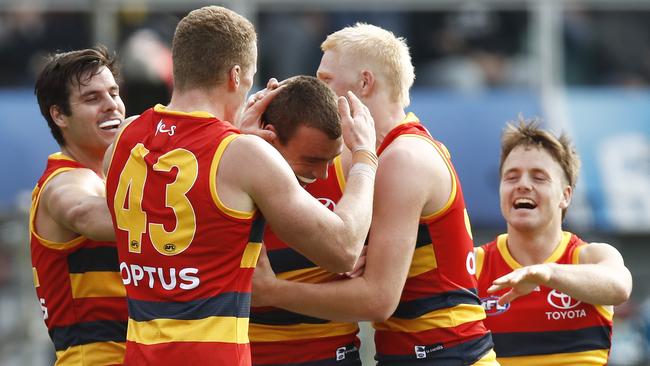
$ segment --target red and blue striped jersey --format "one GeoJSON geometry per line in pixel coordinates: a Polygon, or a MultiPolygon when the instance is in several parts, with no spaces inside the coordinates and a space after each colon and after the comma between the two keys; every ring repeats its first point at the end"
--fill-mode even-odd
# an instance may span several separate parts
{"type": "Polygon", "coordinates": [[[174,365],[251,365],[248,332],[252,275],[261,247],[264,221],[256,212],[237,211],[224,205],[217,192],[217,174],[222,155],[232,141],[240,135],[237,129],[205,112],[187,113],[172,111],[158,105],[132,122],[118,135],[107,177],[107,198],[116,230],[121,275],[126,288],[129,307],[129,320],[125,362],[129,364],[174,365]]]}
{"type": "Polygon", "coordinates": [[[57,359],[56,365],[113,365],[122,364],[124,358],[127,323],[127,303],[125,297],[125,289],[120,278],[116,246],[114,242],[97,242],[81,236],[64,243],[53,242],[40,236],[36,224],[36,216],[40,201],[41,193],[51,179],[62,172],[85,167],[60,152],[49,156],[46,168],[33,191],[29,222],[31,241],[31,255],[34,282],[50,337],[53,341],[57,359]]]}
{"type": "MultiPolygon", "coordinates": [[[[501,365],[529,365],[552,366],[587,365],[606,365],[611,344],[612,320],[613,314],[609,307],[588,304],[574,299],[556,290],[542,286],[529,294],[516,299],[510,304],[498,305],[497,300],[508,288],[489,295],[487,291],[494,280],[515,270],[522,267],[510,254],[507,244],[507,234],[499,235],[496,240],[477,248],[477,271],[479,294],[488,316],[484,323],[492,332],[498,359],[501,365]]],[[[545,263],[577,264],[580,252],[587,244],[575,235],[563,231],[562,240],[545,263]]]]}

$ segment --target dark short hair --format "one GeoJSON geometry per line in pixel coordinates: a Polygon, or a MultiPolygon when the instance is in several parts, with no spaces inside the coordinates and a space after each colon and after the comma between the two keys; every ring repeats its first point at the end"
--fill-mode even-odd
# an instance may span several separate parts
{"type": "Polygon", "coordinates": [[[219,6],[207,6],[192,11],[179,22],[176,28],[172,44],[172,51],[174,88],[179,90],[194,89],[210,89],[226,80],[227,73],[233,66],[238,65],[244,70],[254,64],[257,35],[253,26],[247,19],[233,11],[219,6]]]}
{"type": "Polygon", "coordinates": [[[269,124],[274,126],[280,143],[284,145],[291,139],[300,125],[316,128],[324,133],[331,139],[338,139],[342,134],[341,121],[338,112],[337,98],[333,91],[323,82],[314,77],[301,75],[292,78],[286,82],[284,88],[272,99],[262,117],[264,125],[269,124]]]}
{"type": "Polygon", "coordinates": [[[120,77],[115,57],[109,54],[104,46],[99,45],[93,48],[78,50],[50,55],[47,59],[44,67],[38,76],[34,90],[41,113],[46,120],[53,136],[60,146],[65,146],[65,141],[60,128],[53,120],[50,113],[50,108],[55,105],[59,107],[64,115],[71,115],[70,99],[71,89],[74,85],[84,85],[94,76],[100,73],[103,66],[110,70],[117,81],[120,77]]]}

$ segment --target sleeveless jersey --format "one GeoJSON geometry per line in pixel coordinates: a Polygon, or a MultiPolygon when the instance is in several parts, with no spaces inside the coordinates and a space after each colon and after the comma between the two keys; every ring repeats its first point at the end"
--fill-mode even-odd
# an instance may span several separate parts
{"type": "MultiPolygon", "coordinates": [[[[251,310],[250,336],[253,365],[311,365],[316,361],[319,366],[334,365],[340,366],[349,365],[360,365],[358,350],[359,341],[356,335],[359,330],[357,324],[331,321],[303,315],[272,307],[258,307],[251,310]]],[[[264,236],[264,242],[271,265],[278,278],[297,282],[318,283],[333,281],[341,279],[339,275],[327,272],[285,244],[267,227],[264,236]]],[[[341,197],[344,189],[345,179],[339,156],[328,169],[328,178],[306,185],[305,189],[332,211],[341,197]]]]}
{"type": "MultiPolygon", "coordinates": [[[[450,159],[449,153],[442,143],[434,140],[414,114],[409,113],[403,123],[395,127],[386,137],[378,150],[378,156],[399,136],[414,136],[428,141],[443,158],[452,176],[452,192],[445,206],[439,211],[420,219],[413,258],[399,304],[394,314],[387,321],[374,323],[377,353],[376,358],[380,365],[397,365],[417,361],[419,365],[495,364],[492,349],[493,345],[490,334],[482,324],[485,314],[477,295],[471,230],[459,180],[450,159]]],[[[422,182],[422,184],[437,184],[434,182],[422,182]]]]}
{"type": "Polygon", "coordinates": [[[231,141],[240,135],[237,129],[205,112],[181,113],[157,105],[132,122],[118,135],[107,178],[107,199],[115,225],[122,280],[126,286],[129,309],[129,321],[125,362],[134,365],[250,365],[250,350],[248,338],[248,328],[252,274],[260,251],[264,224],[262,218],[254,212],[243,212],[227,208],[218,197],[216,179],[221,157],[231,141]]]}
{"type": "MultiPolygon", "coordinates": [[[[606,365],[611,344],[612,320],[613,314],[607,307],[584,303],[558,291],[542,286],[529,294],[516,299],[510,304],[498,305],[497,300],[507,289],[488,295],[487,290],[494,280],[522,266],[512,257],[507,247],[507,234],[502,234],[494,241],[477,249],[477,273],[480,295],[488,316],[484,323],[492,332],[498,359],[501,365],[567,366],[572,365],[606,365]]],[[[544,263],[577,264],[580,252],[587,244],[576,236],[564,231],[560,244],[544,263]]]]}
{"type": "Polygon", "coordinates": [[[111,365],[122,364],[124,358],[127,323],[127,305],[125,297],[125,290],[119,275],[117,250],[114,242],[97,242],[81,236],[64,243],[58,243],[43,238],[37,234],[36,215],[42,191],[51,179],[62,172],[86,167],[61,153],[57,153],[49,156],[46,168],[33,191],[29,222],[34,283],[49,334],[54,344],[57,360],[55,365],[111,365]]]}

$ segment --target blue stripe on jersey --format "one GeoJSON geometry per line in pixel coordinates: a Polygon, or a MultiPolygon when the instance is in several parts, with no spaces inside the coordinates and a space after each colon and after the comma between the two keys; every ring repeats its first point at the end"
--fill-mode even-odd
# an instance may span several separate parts
{"type": "Polygon", "coordinates": [[[98,342],[106,342],[110,341],[117,342],[126,342],[127,322],[102,320],[100,321],[85,322],[63,327],[56,327],[49,330],[49,335],[53,342],[56,351],[64,350],[70,347],[98,342]]]}
{"type": "Polygon", "coordinates": [[[248,241],[255,243],[262,243],[263,239],[264,231],[266,224],[265,218],[260,214],[253,220],[250,232],[248,241]]]}
{"type": "Polygon", "coordinates": [[[499,357],[507,357],[564,353],[571,353],[601,349],[609,349],[611,344],[609,327],[603,326],[597,326],[577,330],[536,332],[520,332],[493,334],[493,338],[495,343],[495,351],[499,357]]]}
{"type": "Polygon", "coordinates": [[[415,319],[429,312],[451,307],[462,304],[481,305],[481,301],[477,295],[477,289],[468,289],[467,291],[461,290],[451,291],[429,297],[406,301],[401,302],[398,306],[395,312],[391,317],[406,319],[415,319]]]}
{"type": "Polygon", "coordinates": [[[442,344],[424,345],[418,345],[414,346],[413,354],[407,355],[385,355],[377,354],[374,358],[378,361],[376,366],[402,366],[406,364],[412,364],[420,366],[449,366],[470,365],[478,361],[492,349],[493,345],[491,334],[488,333],[480,337],[448,348],[443,348],[442,344]]]}
{"type": "Polygon", "coordinates": [[[117,272],[119,271],[118,256],[116,247],[103,246],[105,247],[85,248],[81,248],[67,256],[67,260],[70,273],[82,273],[94,271],[117,272]]]}
{"type": "Polygon", "coordinates": [[[414,247],[418,248],[427,245],[432,244],[432,240],[430,235],[429,230],[428,224],[424,223],[420,224],[419,223],[416,242],[416,246],[414,247]]]}
{"type": "Polygon", "coordinates": [[[317,267],[315,264],[299,253],[290,248],[282,248],[284,249],[271,250],[267,252],[273,271],[277,274],[295,270],[317,267]]]}
{"type": "Polygon", "coordinates": [[[164,302],[136,300],[128,297],[128,306],[130,318],[136,321],[146,321],[158,319],[196,320],[205,318],[211,316],[225,316],[241,318],[248,318],[250,310],[250,293],[227,292],[214,297],[183,302],[164,302]]]}

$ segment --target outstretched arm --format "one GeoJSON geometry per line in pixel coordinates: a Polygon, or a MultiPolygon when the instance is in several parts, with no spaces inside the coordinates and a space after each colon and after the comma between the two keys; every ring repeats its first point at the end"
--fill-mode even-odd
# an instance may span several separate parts
{"type": "Polygon", "coordinates": [[[625,301],[629,298],[632,288],[632,278],[629,270],[625,267],[623,259],[618,250],[608,244],[600,243],[593,243],[586,246],[580,251],[579,264],[566,264],[546,263],[523,267],[497,279],[493,283],[487,292],[495,292],[507,288],[512,288],[498,300],[501,305],[529,293],[537,286],[541,285],[558,290],[578,300],[597,305],[617,305],[625,301]]]}

